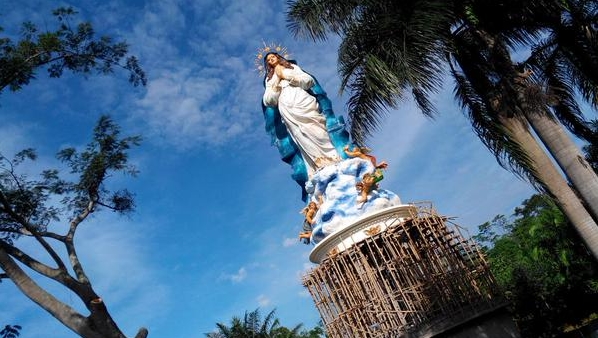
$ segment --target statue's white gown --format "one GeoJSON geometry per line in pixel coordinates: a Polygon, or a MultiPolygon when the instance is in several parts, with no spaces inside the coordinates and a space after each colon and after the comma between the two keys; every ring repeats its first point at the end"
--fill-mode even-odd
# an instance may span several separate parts
{"type": "Polygon", "coordinates": [[[333,161],[337,161],[339,156],[331,142],[325,124],[325,117],[318,111],[318,104],[315,98],[305,91],[314,85],[314,81],[312,77],[300,69],[296,64],[293,69],[284,68],[283,73],[286,78],[290,78],[290,81],[280,80],[281,91],[275,91],[273,87],[279,80],[278,76],[274,73],[271,79],[266,81],[266,87],[263,98],[263,103],[267,106],[277,106],[289,133],[299,148],[308,170],[309,178],[319,168],[333,161]]]}

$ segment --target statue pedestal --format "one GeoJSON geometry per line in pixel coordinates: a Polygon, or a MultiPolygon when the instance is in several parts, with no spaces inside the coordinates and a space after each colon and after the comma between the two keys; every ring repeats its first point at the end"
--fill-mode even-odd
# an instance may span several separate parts
{"type": "Polygon", "coordinates": [[[406,204],[391,207],[377,211],[358,220],[342,228],[327,236],[314,247],[311,252],[309,258],[311,262],[319,264],[326,256],[330,254],[334,255],[339,253],[369,237],[379,233],[394,225],[398,224],[417,213],[417,208],[413,205],[406,204]]]}

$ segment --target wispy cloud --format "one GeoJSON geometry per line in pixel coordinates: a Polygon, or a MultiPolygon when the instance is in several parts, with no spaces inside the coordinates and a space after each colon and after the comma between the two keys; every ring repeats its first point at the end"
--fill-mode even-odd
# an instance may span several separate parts
{"type": "Polygon", "coordinates": [[[152,141],[174,147],[179,150],[216,147],[233,144],[243,144],[257,132],[263,133],[260,102],[261,96],[261,80],[254,68],[254,54],[263,41],[291,42],[296,48],[294,55],[304,58],[302,62],[313,65],[308,69],[315,73],[324,84],[338,81],[334,68],[329,66],[336,62],[335,52],[337,44],[335,39],[324,45],[314,45],[293,41],[282,27],[286,26],[284,13],[275,10],[268,1],[256,0],[249,7],[245,3],[234,1],[213,3],[213,13],[206,13],[206,3],[190,6],[183,2],[151,3],[144,6],[141,18],[132,28],[130,41],[141,56],[143,64],[147,66],[149,81],[146,92],[136,102],[130,111],[136,124],[144,124],[149,127],[143,131],[152,141]],[[182,30],[186,31],[186,40],[180,40],[182,30]]]}
{"type": "Polygon", "coordinates": [[[304,289],[302,290],[297,294],[301,297],[304,298],[306,298],[311,297],[310,293],[306,290],[308,289],[304,289]]]}
{"type": "Polygon", "coordinates": [[[256,47],[260,42],[259,35],[263,33],[259,20],[275,20],[283,22],[283,13],[275,13],[267,1],[254,1],[251,6],[236,1],[215,3],[211,6],[215,13],[206,13],[206,3],[191,5],[177,1],[165,3],[155,2],[144,6],[142,17],[132,29],[132,42],[141,55],[143,64],[147,65],[149,81],[146,93],[136,102],[132,112],[135,122],[149,125],[144,134],[150,134],[152,140],[183,150],[220,146],[245,139],[248,131],[258,130],[259,116],[260,81],[253,70],[252,51],[248,50],[247,41],[256,41],[256,47]],[[206,37],[210,36],[209,44],[206,37]]]}
{"type": "Polygon", "coordinates": [[[260,294],[257,298],[256,300],[260,308],[261,306],[262,308],[270,306],[272,302],[271,301],[266,295],[262,294],[260,294]]]}
{"type": "MultiPolygon", "coordinates": [[[[171,286],[167,282],[155,261],[151,259],[152,248],[146,244],[150,242],[147,232],[125,230],[139,228],[139,224],[130,224],[128,220],[111,213],[105,213],[91,220],[80,229],[79,242],[85,244],[79,248],[81,259],[87,268],[96,290],[105,300],[118,318],[123,318],[121,325],[129,331],[133,332],[143,325],[147,325],[159,319],[159,315],[152,309],[159,308],[167,312],[171,306],[171,286]]],[[[146,229],[152,228],[150,224],[146,224],[146,229]]]]}
{"type": "Polygon", "coordinates": [[[28,145],[33,146],[29,137],[27,137],[28,131],[32,129],[31,126],[27,126],[12,124],[8,124],[4,123],[4,124],[0,126],[0,150],[3,155],[8,158],[11,159],[13,155],[17,152],[21,150],[28,145]]]}
{"type": "Polygon", "coordinates": [[[236,273],[232,274],[222,274],[220,278],[225,280],[229,280],[234,283],[239,283],[243,281],[247,278],[247,270],[245,267],[241,267],[236,273]]]}
{"type": "Polygon", "coordinates": [[[284,238],[282,245],[286,248],[287,247],[291,247],[297,245],[299,243],[297,239],[298,238],[284,238]]]}
{"type": "Polygon", "coordinates": [[[180,68],[175,72],[163,72],[161,76],[151,81],[148,86],[146,95],[138,101],[138,109],[135,116],[149,125],[151,135],[158,135],[167,142],[183,149],[187,149],[193,146],[218,145],[228,141],[237,136],[247,129],[247,121],[242,119],[229,120],[224,118],[226,106],[220,106],[218,98],[226,83],[218,77],[205,77],[193,70],[180,68]]]}

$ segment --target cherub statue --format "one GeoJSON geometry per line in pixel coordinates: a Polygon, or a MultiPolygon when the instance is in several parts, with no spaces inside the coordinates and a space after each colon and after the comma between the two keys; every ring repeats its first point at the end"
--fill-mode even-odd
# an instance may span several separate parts
{"type": "Polygon", "coordinates": [[[377,160],[375,156],[369,154],[371,150],[366,147],[358,147],[356,146],[351,150],[347,144],[343,149],[346,154],[351,158],[358,157],[367,160],[371,161],[375,168],[379,169],[383,169],[387,168],[388,164],[384,161],[377,165],[377,160]]]}
{"type": "Polygon", "coordinates": [[[360,195],[357,199],[357,203],[362,203],[362,205],[367,201],[367,197],[370,192],[374,190],[378,189],[378,184],[383,178],[383,174],[382,169],[378,168],[372,173],[367,173],[363,175],[362,180],[356,184],[356,188],[360,195]]]}
{"type": "MultiPolygon", "coordinates": [[[[319,208],[319,204],[314,201],[310,201],[306,207],[301,211],[305,215],[305,219],[303,225],[303,231],[299,235],[299,239],[302,240],[303,238],[305,245],[310,243],[311,234],[313,229],[313,225],[316,223],[315,216],[319,208]]],[[[322,199],[321,195],[319,199],[321,205],[322,199]]]]}

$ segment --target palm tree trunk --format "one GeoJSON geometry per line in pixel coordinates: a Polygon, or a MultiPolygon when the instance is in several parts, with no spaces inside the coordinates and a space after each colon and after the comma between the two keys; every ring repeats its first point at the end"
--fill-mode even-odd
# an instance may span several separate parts
{"type": "Polygon", "coordinates": [[[573,141],[566,133],[563,127],[556,121],[549,116],[537,114],[528,114],[526,117],[532,127],[565,174],[579,193],[584,201],[588,209],[594,217],[594,219],[598,219],[598,177],[573,141]]]}
{"type": "Polygon", "coordinates": [[[540,146],[538,142],[530,132],[528,123],[524,120],[516,117],[508,118],[500,115],[499,119],[502,124],[510,135],[527,154],[532,162],[533,170],[539,181],[543,183],[548,192],[555,198],[556,202],[580,235],[586,246],[598,262],[598,226],[573,190],[568,184],[546,153],[540,146]]]}

